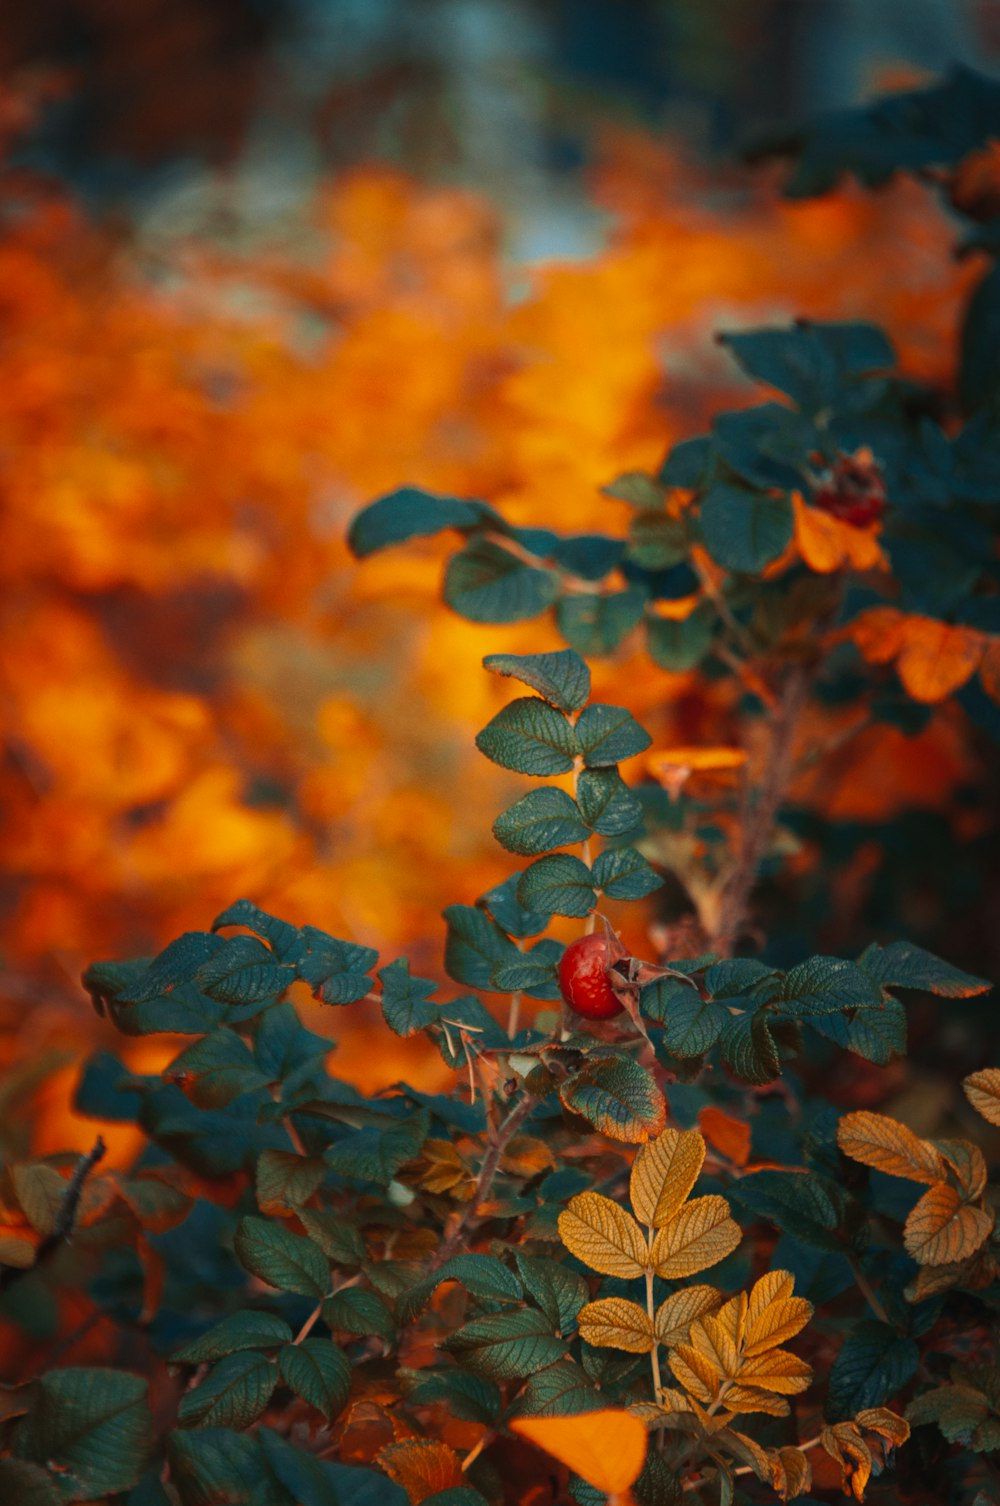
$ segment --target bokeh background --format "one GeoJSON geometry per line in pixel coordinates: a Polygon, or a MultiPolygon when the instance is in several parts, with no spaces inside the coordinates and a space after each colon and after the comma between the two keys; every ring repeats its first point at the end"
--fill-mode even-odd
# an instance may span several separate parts
{"type": "MultiPolygon", "coordinates": [[[[89,1145],[93,1132],[68,1109],[78,1060],[103,1034],[78,985],[90,959],[151,953],[241,895],[442,976],[440,909],[473,899],[510,871],[489,824],[523,786],[475,755],[472,736],[508,694],[478,668],[484,652],[557,645],[551,627],[480,628],[458,620],[437,603],[443,544],[433,541],[356,566],[343,544],[350,515],[370,497],[404,483],[493,501],[517,521],[614,531],[628,511],[598,490],[619,472],[656,466],[670,442],[702,430],[711,411],[752,397],[712,341],[712,331],[795,317],[872,319],[887,326],[913,376],[948,382],[960,307],[978,267],[952,259],[953,227],[923,186],[899,181],[873,195],[848,184],[818,201],[783,200],[781,166],[743,166],[740,148],[771,127],[933,75],[953,61],[1000,73],[999,0],[94,0],[8,7],[0,21],[0,136],[5,154],[0,244],[0,601],[3,711],[0,1049],[5,1107],[39,1091],[35,1150],[89,1145]]],[[[786,866],[763,893],[776,961],[906,933],[976,973],[999,973],[1000,897],[988,708],[966,704],[929,712],[910,728],[876,726],[797,789],[786,866]]],[[[711,684],[657,670],[628,646],[594,667],[597,690],[643,717],[660,746],[724,741],[730,706],[711,684]]],[[[318,1009],[309,1022],[342,1040],[341,1071],[366,1087],[443,1070],[381,1032],[373,1054],[365,1010],[318,1009]]],[[[938,1079],[919,1067],[919,1052],[970,1071],[980,1027],[958,1008],[947,1024],[916,1013],[917,1071],[905,1084],[916,1129],[938,1079]]],[[[146,1069],[175,1054],[173,1043],[130,1042],[131,1061],[146,1069]]],[[[643,950],[644,917],[624,917],[630,942],[643,950]]]]}

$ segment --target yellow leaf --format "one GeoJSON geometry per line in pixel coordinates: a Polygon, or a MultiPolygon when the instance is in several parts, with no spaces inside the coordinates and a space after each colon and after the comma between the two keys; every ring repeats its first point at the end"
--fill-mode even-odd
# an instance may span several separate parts
{"type": "Polygon", "coordinates": [[[724,1303],[712,1316],[720,1323],[729,1338],[738,1351],[742,1352],[744,1343],[748,1310],[749,1312],[748,1298],[746,1292],[741,1292],[724,1303]]]}
{"type": "Polygon", "coordinates": [[[705,1141],[697,1131],[681,1131],[667,1129],[654,1140],[650,1140],[640,1149],[633,1164],[630,1182],[630,1196],[635,1216],[640,1222],[658,1228],[666,1224],[687,1198],[700,1172],[706,1150],[705,1141]]]}
{"type": "Polygon", "coordinates": [[[465,1483],[460,1461],[456,1453],[447,1445],[436,1440],[411,1438],[386,1445],[376,1456],[376,1461],[387,1475],[404,1489],[411,1503],[415,1506],[429,1496],[465,1483]]]}
{"type": "Polygon", "coordinates": [[[784,1447],[771,1452],[769,1456],[773,1488],[784,1502],[808,1491],[812,1483],[811,1470],[808,1457],[796,1447],[784,1447]]]}
{"type": "Polygon", "coordinates": [[[963,1088],[970,1103],[977,1112],[989,1122],[995,1125],[1000,1125],[1000,1068],[987,1068],[972,1074],[964,1079],[963,1088]]]}
{"type": "Polygon", "coordinates": [[[645,1273],[649,1258],[646,1242],[636,1221],[617,1204],[599,1194],[587,1191],[576,1195],[559,1216],[558,1225],[561,1240],[569,1251],[592,1269],[602,1274],[632,1279],[645,1273]]]}
{"type": "Polygon", "coordinates": [[[641,1472],[646,1457],[647,1435],[643,1423],[624,1409],[608,1409],[574,1416],[517,1418],[510,1425],[511,1430],[543,1449],[568,1467],[596,1489],[612,1495],[627,1491],[641,1472]]]}
{"type": "Polygon", "coordinates": [[[783,1394],[796,1394],[806,1389],[812,1381],[812,1370],[808,1363],[789,1351],[778,1348],[746,1359],[739,1369],[739,1380],[763,1389],[783,1394]]]}
{"type": "Polygon", "coordinates": [[[790,1408],[783,1398],[761,1388],[736,1384],[727,1390],[724,1399],[724,1406],[733,1414],[756,1412],[781,1417],[789,1415],[790,1408]]]}
{"type": "Polygon", "coordinates": [[[794,1277],[786,1271],[779,1270],[768,1273],[756,1282],[750,1293],[749,1299],[744,1354],[748,1358],[764,1352],[798,1333],[812,1317],[813,1307],[806,1299],[793,1296],[794,1277]]]}
{"type": "Polygon", "coordinates": [[[731,1217],[728,1201],[717,1195],[707,1195],[686,1203],[669,1223],[657,1231],[649,1258],[655,1271],[662,1279],[675,1279],[697,1273],[719,1262],[740,1243],[743,1233],[731,1217]]]}
{"type": "Polygon", "coordinates": [[[821,1442],[824,1449],[840,1466],[844,1494],[850,1492],[859,1502],[863,1499],[864,1491],[870,1477],[873,1461],[871,1452],[854,1423],[846,1422],[829,1427],[824,1427],[821,1433],[821,1442]]]}
{"type": "Polygon", "coordinates": [[[983,653],[983,638],[978,632],[959,626],[951,626],[932,618],[913,616],[907,620],[903,644],[896,666],[900,679],[911,696],[922,703],[932,704],[945,699],[964,684],[977,669],[983,653]]]}
{"type": "Polygon", "coordinates": [[[864,1409],[856,1415],[854,1421],[861,1428],[878,1433],[889,1441],[892,1447],[898,1447],[907,1441],[910,1435],[910,1427],[905,1418],[884,1407],[864,1409]]]}
{"type": "Polygon", "coordinates": [[[940,1155],[931,1144],[919,1138],[906,1126],[886,1116],[867,1111],[846,1114],[838,1123],[837,1138],[840,1149],[853,1159],[888,1174],[930,1185],[944,1179],[946,1168],[940,1155]]]}
{"type": "Polygon", "coordinates": [[[706,1314],[703,1318],[693,1323],[690,1330],[689,1347],[694,1349],[725,1378],[735,1378],[739,1365],[739,1354],[731,1336],[714,1315],[706,1314]]]}
{"type": "Polygon", "coordinates": [[[983,1245],[992,1231],[993,1219],[981,1209],[963,1203],[958,1192],[947,1184],[939,1183],[928,1190],[911,1211],[904,1226],[903,1241],[907,1251],[919,1264],[934,1266],[965,1260],[983,1245]]]}
{"type": "Polygon", "coordinates": [[[597,1347],[610,1347],[634,1353],[647,1353],[652,1349],[654,1341],[653,1327],[647,1312],[635,1302],[619,1298],[606,1298],[588,1304],[581,1309],[577,1321],[581,1337],[588,1343],[597,1347]]]}
{"type": "Polygon", "coordinates": [[[691,1344],[679,1344],[669,1353],[669,1362],[675,1378],[694,1398],[707,1404],[714,1400],[723,1376],[715,1364],[691,1344]]]}
{"type": "Polygon", "coordinates": [[[719,1306],[722,1301],[722,1294],[709,1285],[697,1284],[679,1290],[667,1298],[656,1311],[654,1323],[656,1336],[659,1342],[669,1348],[688,1341],[691,1325],[697,1319],[719,1306]]]}

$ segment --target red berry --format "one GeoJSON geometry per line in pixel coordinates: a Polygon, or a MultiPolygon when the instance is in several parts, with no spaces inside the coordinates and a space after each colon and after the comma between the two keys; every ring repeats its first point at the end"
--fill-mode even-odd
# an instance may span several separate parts
{"type": "Polygon", "coordinates": [[[559,966],[559,984],[562,995],[568,1006],[578,1015],[593,1020],[610,1018],[621,1012],[622,1006],[615,994],[607,976],[607,946],[604,936],[593,933],[579,938],[568,946],[562,956],[559,966]]]}
{"type": "Polygon", "coordinates": [[[843,454],[838,456],[830,469],[823,473],[812,500],[814,506],[855,527],[862,527],[877,520],[885,510],[886,502],[885,482],[879,466],[869,451],[862,449],[854,455],[843,454]]]}

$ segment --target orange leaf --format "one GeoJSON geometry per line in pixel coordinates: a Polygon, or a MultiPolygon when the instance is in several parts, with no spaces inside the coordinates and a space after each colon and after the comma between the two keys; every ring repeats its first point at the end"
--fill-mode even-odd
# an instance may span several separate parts
{"type": "Polygon", "coordinates": [[[838,1124],[837,1137],[839,1148],[853,1159],[890,1175],[929,1185],[942,1181],[945,1176],[945,1167],[941,1156],[933,1146],[917,1137],[908,1127],[886,1116],[868,1111],[859,1111],[845,1115],[838,1124]]]}
{"type": "Polygon", "coordinates": [[[911,1211],[904,1226],[903,1241],[907,1252],[922,1265],[936,1266],[967,1259],[981,1247],[992,1232],[993,1220],[984,1210],[962,1203],[959,1193],[943,1182],[929,1188],[911,1211]]]}
{"type": "Polygon", "coordinates": [[[793,494],[795,514],[795,539],[804,562],[816,573],[831,573],[846,566],[861,570],[885,567],[886,561],[872,527],[856,527],[820,509],[808,506],[799,494],[793,494]]]}
{"type": "Polygon", "coordinates": [[[973,630],[953,626],[925,617],[910,617],[906,624],[904,642],[897,661],[897,672],[908,693],[917,701],[932,704],[945,699],[964,684],[978,667],[983,653],[983,636],[973,630]]]}
{"type": "Polygon", "coordinates": [[[731,1217],[729,1205],[721,1196],[712,1194],[697,1198],[685,1204],[669,1223],[658,1230],[650,1252],[650,1262],[661,1279],[675,1279],[697,1273],[721,1261],[741,1242],[742,1231],[731,1217]]]}
{"type": "Polygon", "coordinates": [[[714,1106],[710,1105],[701,1109],[698,1119],[700,1129],[711,1146],[737,1167],[743,1167],[748,1163],[751,1146],[751,1134],[749,1125],[714,1106]]]}
{"type": "Polygon", "coordinates": [[[580,1415],[515,1419],[510,1425],[512,1431],[524,1437],[559,1460],[596,1489],[612,1495],[627,1491],[640,1474],[646,1457],[647,1435],[643,1423],[623,1409],[608,1409],[580,1415]]]}
{"type": "Polygon", "coordinates": [[[413,1438],[387,1445],[376,1455],[376,1461],[388,1476],[405,1490],[413,1506],[417,1506],[429,1496],[465,1483],[459,1458],[453,1449],[436,1440],[413,1438]]]}
{"type": "Polygon", "coordinates": [[[987,642],[979,668],[980,679],[985,692],[994,702],[1000,702],[1000,640],[994,638],[987,642]]]}
{"type": "Polygon", "coordinates": [[[963,1082],[963,1088],[970,1103],[977,1112],[989,1122],[995,1125],[1000,1125],[1000,1068],[987,1068],[966,1077],[963,1082]]]}
{"type": "Polygon", "coordinates": [[[895,608],[886,606],[872,608],[860,614],[850,625],[850,634],[864,658],[873,663],[887,663],[896,658],[903,646],[906,620],[906,615],[895,608]]]}

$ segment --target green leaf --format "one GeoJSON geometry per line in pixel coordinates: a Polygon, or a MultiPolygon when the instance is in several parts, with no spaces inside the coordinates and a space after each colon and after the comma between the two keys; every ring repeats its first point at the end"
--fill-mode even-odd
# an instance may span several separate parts
{"type": "Polygon", "coordinates": [[[377,1292],[358,1287],[349,1287],[328,1297],[323,1306],[323,1320],[332,1331],[356,1337],[378,1337],[388,1348],[395,1340],[396,1324],[385,1302],[377,1292]]]}
{"type": "Polygon", "coordinates": [[[470,1374],[455,1366],[445,1370],[404,1370],[400,1372],[405,1386],[408,1400],[415,1405],[425,1405],[440,1402],[446,1403],[450,1415],[463,1421],[480,1422],[488,1426],[495,1421],[503,1406],[502,1393],[493,1382],[477,1375],[470,1374]]]}
{"type": "Polygon", "coordinates": [[[729,1016],[723,1027],[721,1038],[722,1057],[736,1077],[746,1082],[762,1084],[772,1081],[780,1073],[780,1059],[776,1043],[771,1033],[767,1012],[759,1009],[729,1016]]]}
{"type": "Polygon", "coordinates": [[[275,1221],[255,1216],[246,1216],[239,1221],[234,1240],[234,1250],[239,1261],[251,1274],[279,1290],[321,1298],[329,1291],[330,1274],[327,1260],[320,1249],[308,1238],[294,1233],[275,1221]]]}
{"type": "Polygon", "coordinates": [[[786,1172],[768,1169],[745,1175],[727,1189],[728,1195],[738,1201],[754,1215],[768,1220],[783,1232],[822,1250],[843,1253],[843,1242],[835,1235],[839,1222],[839,1213],[825,1184],[812,1172],[786,1172]]]}
{"type": "Polygon", "coordinates": [[[625,707],[596,703],[589,706],[581,713],[576,726],[576,736],[586,767],[590,769],[614,765],[624,759],[644,751],[652,742],[650,735],[637,723],[625,707]]]}
{"type": "Polygon", "coordinates": [[[496,1257],[477,1253],[464,1253],[450,1259],[402,1295],[397,1304],[397,1313],[401,1324],[411,1323],[427,1306],[436,1288],[445,1281],[456,1281],[475,1297],[496,1302],[520,1301],[523,1297],[522,1285],[511,1270],[496,1257]]]}
{"type": "Polygon", "coordinates": [[[918,989],[944,997],[957,998],[971,997],[990,990],[992,986],[989,982],[961,971],[919,947],[905,941],[896,941],[885,947],[871,944],[858,960],[858,965],[873,982],[884,987],[901,987],[918,989]]]}
{"type": "Polygon", "coordinates": [[[283,1318],[271,1312],[247,1310],[231,1314],[221,1320],[199,1338],[188,1342],[170,1355],[170,1364],[200,1364],[210,1362],[242,1350],[276,1348],[291,1341],[293,1332],[283,1318]]]}
{"type": "Polygon", "coordinates": [[[360,1265],[368,1257],[362,1237],[356,1227],[347,1221],[342,1213],[330,1211],[317,1211],[301,1208],[297,1215],[309,1236],[319,1247],[327,1258],[336,1265],[351,1267],[360,1265]]]}
{"type": "Polygon", "coordinates": [[[813,957],[793,968],[786,974],[779,992],[785,1010],[795,1015],[804,1016],[834,1013],[846,1008],[878,1006],[881,1002],[881,993],[865,971],[854,963],[836,957],[813,957]]]}
{"type": "Polygon", "coordinates": [[[706,989],[712,998],[731,998],[750,991],[765,980],[776,976],[775,970],[755,959],[747,958],[723,959],[706,969],[704,980],[706,989]]]}
{"type": "Polygon", "coordinates": [[[715,610],[709,604],[700,604],[683,619],[675,619],[651,615],[646,620],[646,641],[649,654],[655,664],[671,673],[687,672],[695,668],[706,655],[711,645],[717,621],[715,610]]]}
{"type": "Polygon", "coordinates": [[[55,1477],[62,1501],[91,1501],[135,1486],[146,1466],[152,1446],[152,1425],[146,1381],[131,1373],[103,1368],[73,1367],[49,1372],[33,1383],[30,1411],[15,1423],[11,1450],[15,1458],[46,1467],[55,1477]]]}
{"type": "Polygon", "coordinates": [[[717,1043],[731,1017],[728,1010],[709,1000],[702,1000],[696,989],[677,980],[666,978],[657,980],[643,987],[640,997],[641,1011],[652,1019],[661,1021],[664,1027],[663,1040],[667,1051],[681,1059],[693,1059],[701,1056],[717,1043]]]}
{"type": "Polygon", "coordinates": [[[478,907],[451,905],[442,912],[447,925],[444,965],[449,977],[468,986],[489,990],[493,972],[499,964],[517,961],[520,956],[519,951],[491,917],[478,907]]]}
{"type": "Polygon", "coordinates": [[[442,1058],[454,1071],[466,1066],[466,1050],[460,1035],[465,1030],[477,1048],[495,1049],[509,1044],[507,1034],[477,997],[466,995],[442,1005],[440,1020],[441,1027],[438,1044],[442,1058]]]}
{"type": "Polygon", "coordinates": [[[496,764],[526,774],[549,775],[569,772],[579,750],[575,730],[563,714],[538,697],[521,697],[506,705],[475,738],[480,751],[496,764]]]}
{"type": "MultiPolygon", "coordinates": [[[[166,1451],[172,1483],[179,1493],[183,1506],[259,1506],[262,1464],[256,1438],[225,1429],[207,1428],[197,1432],[173,1431],[166,1439],[166,1451]]],[[[272,1506],[273,1497],[265,1498],[266,1506],[272,1506]]]]}
{"type": "Polygon", "coordinates": [[[559,588],[558,575],[528,564],[516,555],[489,539],[473,539],[466,547],[452,557],[446,569],[443,593],[445,602],[466,619],[481,623],[516,622],[536,617],[555,601],[559,588]]]}
{"type": "Polygon", "coordinates": [[[599,834],[610,837],[620,836],[632,831],[641,824],[643,815],[641,802],[622,779],[616,766],[606,768],[586,769],[580,771],[577,782],[576,795],[578,809],[590,827],[599,834]]]}
{"type": "Polygon", "coordinates": [[[221,1028],[183,1050],[164,1071],[164,1080],[183,1084],[193,1102],[206,1109],[223,1108],[241,1095],[266,1087],[268,1079],[259,1071],[252,1052],[239,1035],[227,1028],[221,1028]]]}
{"type": "Polygon", "coordinates": [[[415,537],[432,535],[450,528],[469,530],[498,516],[484,504],[432,493],[413,487],[403,487],[370,503],[355,516],[348,531],[348,545],[357,558],[364,558],[379,550],[415,537]]]}
{"type": "Polygon", "coordinates": [[[729,570],[757,575],[772,561],[781,555],[791,540],[793,529],[792,508],[787,496],[772,496],[723,482],[716,482],[708,490],[701,502],[699,521],[704,544],[714,562],[729,570]]]}
{"type": "Polygon", "coordinates": [[[458,1358],[462,1364],[478,1373],[500,1382],[526,1377],[552,1364],[565,1355],[565,1343],[553,1335],[548,1319],[540,1311],[525,1308],[491,1314],[475,1319],[452,1334],[442,1346],[458,1358]]]}
{"type": "Polygon", "coordinates": [[[588,1298],[587,1284],[580,1274],[554,1259],[527,1256],[519,1250],[516,1254],[517,1269],[526,1290],[536,1305],[543,1311],[555,1331],[564,1337],[576,1326],[577,1315],[588,1298]]]}
{"type": "Polygon", "coordinates": [[[296,973],[291,965],[277,961],[272,951],[255,937],[237,936],[224,941],[221,947],[198,970],[195,981],[206,994],[227,1003],[241,1005],[254,1003],[279,996],[294,980],[296,973]]]}
{"type": "Polygon", "coordinates": [[[595,860],[592,871],[592,879],[597,888],[613,899],[641,899],[662,886],[664,881],[636,849],[626,847],[601,852],[595,860]]]}
{"type": "Polygon", "coordinates": [[[453,1486],[423,1498],[422,1506],[490,1506],[481,1492],[470,1486],[453,1486]]]}
{"type": "Polygon", "coordinates": [[[372,1182],[387,1188],[401,1167],[418,1156],[421,1148],[429,1133],[429,1113],[421,1108],[417,1113],[386,1128],[367,1128],[355,1131],[326,1149],[324,1156],[327,1166],[340,1175],[355,1181],[372,1182]]]}
{"type": "MultiPolygon", "coordinates": [[[[280,1491],[281,1506],[355,1506],[384,1506],[370,1484],[378,1478],[373,1471],[336,1465],[320,1459],[308,1449],[295,1446],[270,1429],[263,1427],[255,1434],[260,1456],[258,1471],[265,1471],[268,1481],[273,1479],[275,1491],[280,1491]],[[358,1479],[358,1493],[340,1483],[343,1477],[358,1479]]],[[[402,1492],[398,1495],[386,1493],[385,1506],[406,1506],[406,1497],[402,1492]]]]}
{"type": "Polygon", "coordinates": [[[608,1405],[607,1398],[603,1397],[581,1368],[572,1360],[566,1357],[530,1378],[515,1405],[515,1416],[564,1416],[599,1410],[608,1405]]]}
{"type": "Polygon", "coordinates": [[[560,847],[586,841],[591,831],[583,820],[575,801],[565,792],[552,786],[532,791],[502,813],[493,824],[493,833],[499,843],[509,851],[526,856],[533,856],[560,847]]]}
{"type": "Polygon", "coordinates": [[[531,655],[491,654],[483,658],[483,665],[488,670],[517,680],[533,689],[555,708],[564,712],[574,712],[580,709],[589,698],[591,680],[589,668],[579,654],[570,649],[531,655]]]}
{"type": "Polygon", "coordinates": [[[543,910],[550,914],[574,917],[585,917],[595,906],[596,898],[589,868],[578,858],[568,854],[556,854],[540,858],[528,867],[521,876],[517,892],[520,903],[527,909],[543,910]]]}
{"type": "Polygon", "coordinates": [[[861,1410],[883,1406],[913,1378],[919,1363],[919,1348],[913,1339],[900,1336],[896,1330],[885,1323],[866,1320],[857,1324],[847,1336],[830,1370],[825,1407],[826,1419],[832,1422],[851,1419],[861,1410]]]}
{"type": "Polygon", "coordinates": [[[667,569],[685,559],[689,549],[683,522],[666,514],[660,505],[660,510],[643,510],[633,520],[629,529],[627,557],[642,568],[653,571],[667,569]]]}
{"type": "Polygon", "coordinates": [[[515,873],[481,897],[477,905],[486,907],[490,914],[509,936],[524,939],[538,934],[548,926],[551,916],[545,912],[526,910],[517,899],[517,891],[520,875],[515,873]]]}
{"type": "Polygon", "coordinates": [[[368,973],[378,959],[378,953],[373,949],[337,939],[314,927],[306,926],[301,929],[304,946],[296,960],[296,972],[323,1002],[332,1005],[344,1005],[361,1000],[372,987],[368,973]]]}
{"type": "Polygon", "coordinates": [[[851,1015],[823,1015],[810,1018],[808,1023],[812,1029],[825,1038],[877,1065],[887,1065],[893,1057],[905,1054],[907,1039],[907,1021],[904,1006],[897,1000],[888,998],[875,1008],[859,1009],[851,1015]]]}
{"type": "Polygon", "coordinates": [[[807,325],[795,325],[786,329],[773,328],[752,330],[740,333],[719,333],[717,340],[729,349],[747,374],[789,396],[806,412],[814,413],[834,403],[841,374],[832,352],[825,344],[816,330],[807,325]]]}
{"type": "Polygon", "coordinates": [[[665,1123],[666,1103],[651,1073],[632,1058],[618,1056],[590,1062],[575,1076],[567,1079],[560,1085],[559,1096],[564,1106],[571,1112],[581,1115],[608,1138],[627,1143],[638,1143],[658,1134],[665,1123]]]}
{"type": "Polygon", "coordinates": [[[640,471],[630,471],[620,475],[611,482],[600,488],[602,494],[611,498],[624,501],[631,505],[644,510],[662,509],[665,498],[665,489],[663,485],[647,473],[640,471]]]}
{"type": "Polygon", "coordinates": [[[263,1151],[257,1161],[255,1178],[258,1204],[263,1212],[271,1214],[298,1210],[322,1184],[326,1171],[324,1163],[317,1159],[304,1157],[296,1153],[269,1148],[263,1151]]]}
{"type": "Polygon", "coordinates": [[[427,996],[435,991],[437,986],[434,980],[410,976],[408,959],[401,958],[381,969],[378,975],[383,987],[380,1003],[385,1022],[396,1035],[404,1038],[424,1028],[437,1018],[438,1006],[428,1000],[427,996]]]}
{"type": "Polygon", "coordinates": [[[226,909],[214,920],[211,928],[213,932],[232,926],[241,926],[253,931],[258,937],[267,942],[280,961],[287,962],[293,961],[302,947],[303,933],[296,927],[265,912],[247,899],[240,899],[226,909]]]}
{"type": "Polygon", "coordinates": [[[693,439],[679,442],[672,447],[660,469],[658,479],[665,487],[693,490],[700,489],[712,458],[712,445],[707,435],[693,439]]]}
{"type": "Polygon", "coordinates": [[[278,1366],[282,1381],[311,1406],[321,1413],[328,1422],[342,1410],[350,1394],[351,1386],[351,1366],[343,1352],[328,1339],[308,1338],[299,1343],[286,1345],[278,1354],[278,1366]]]}
{"type": "Polygon", "coordinates": [[[21,1506],[60,1506],[67,1498],[61,1491],[56,1478],[42,1465],[23,1460],[8,1458],[0,1458],[0,1499],[21,1506]]]}
{"type": "Polygon", "coordinates": [[[149,965],[141,979],[131,985],[128,1002],[137,1004],[152,1000],[175,989],[180,985],[191,983],[202,966],[225,945],[223,939],[213,934],[201,932],[187,932],[169,944],[149,965]]]}
{"type": "Polygon", "coordinates": [[[273,1361],[254,1351],[241,1351],[227,1356],[218,1362],[198,1386],[185,1392],[178,1405],[178,1419],[181,1426],[222,1426],[243,1430],[259,1417],[266,1407],[277,1383],[278,1373],[273,1361]]]}
{"type": "Polygon", "coordinates": [[[556,621],[560,632],[571,646],[585,656],[597,656],[613,652],[642,619],[647,597],[639,588],[630,588],[624,591],[605,594],[575,593],[560,596],[556,606],[556,621]]]}
{"type": "Polygon", "coordinates": [[[528,952],[521,955],[519,962],[500,964],[493,975],[493,986],[497,991],[506,992],[523,991],[537,998],[555,1000],[559,998],[557,972],[558,962],[564,948],[552,939],[544,939],[528,952]]]}

